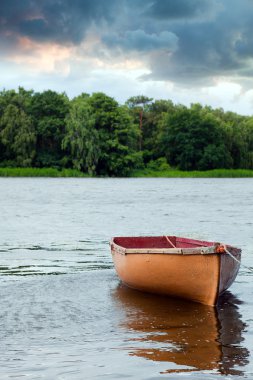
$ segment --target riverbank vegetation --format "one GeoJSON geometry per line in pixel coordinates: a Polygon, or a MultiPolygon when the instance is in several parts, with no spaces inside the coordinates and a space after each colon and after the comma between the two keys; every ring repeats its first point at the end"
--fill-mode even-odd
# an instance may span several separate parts
{"type": "Polygon", "coordinates": [[[253,164],[253,117],[241,115],[193,103],[190,107],[173,103],[169,100],[155,100],[142,96],[131,97],[123,106],[104,93],[95,93],[91,95],[84,93],[70,100],[66,94],[53,91],[36,92],[20,88],[17,90],[4,90],[0,92],[0,175],[11,176],[115,176],[208,177],[243,177],[252,176],[253,164]]]}
{"type": "Polygon", "coordinates": [[[170,170],[166,170],[160,171],[154,170],[145,169],[141,170],[136,170],[131,173],[131,177],[145,178],[145,177],[149,178],[153,178],[157,177],[162,178],[253,178],[253,170],[237,169],[216,169],[204,171],[190,171],[170,170]]]}
{"type": "MultiPolygon", "coordinates": [[[[139,169],[131,171],[128,177],[139,178],[199,178],[253,178],[253,170],[235,169],[217,169],[205,171],[184,171],[169,169],[171,170],[158,170],[150,169],[144,168],[146,169],[139,169]]],[[[71,177],[75,178],[79,177],[91,178],[92,176],[75,169],[62,169],[62,170],[54,168],[0,168],[0,177],[47,177],[51,178],[64,177],[71,177]]]]}
{"type": "Polygon", "coordinates": [[[11,168],[7,167],[3,168],[0,167],[0,177],[87,177],[88,175],[80,171],[72,169],[62,169],[62,170],[54,168],[24,168],[20,167],[16,168],[11,168]]]}

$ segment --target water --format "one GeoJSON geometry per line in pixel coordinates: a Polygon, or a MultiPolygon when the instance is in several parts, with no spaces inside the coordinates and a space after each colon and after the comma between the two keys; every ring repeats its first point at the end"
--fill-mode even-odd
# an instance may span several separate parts
{"type": "Polygon", "coordinates": [[[0,379],[111,379],[139,379],[152,380],[165,378],[174,379],[230,379],[253,378],[252,354],[253,350],[253,302],[252,275],[245,267],[241,269],[236,281],[216,308],[131,291],[120,284],[114,271],[108,244],[112,236],[153,235],[173,234],[208,240],[216,240],[238,246],[243,249],[243,264],[253,267],[253,179],[40,179],[0,178],[0,379]]]}

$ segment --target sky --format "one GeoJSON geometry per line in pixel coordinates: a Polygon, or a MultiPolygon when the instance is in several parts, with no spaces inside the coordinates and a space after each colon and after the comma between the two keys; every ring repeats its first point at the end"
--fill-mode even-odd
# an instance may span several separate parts
{"type": "Polygon", "coordinates": [[[170,99],[175,103],[188,105],[197,102],[247,115],[253,114],[253,0],[40,0],[0,0],[0,89],[16,89],[20,86],[37,91],[43,91],[48,89],[66,93],[71,98],[82,93],[103,92],[123,103],[131,96],[144,95],[156,99],[170,99]]]}

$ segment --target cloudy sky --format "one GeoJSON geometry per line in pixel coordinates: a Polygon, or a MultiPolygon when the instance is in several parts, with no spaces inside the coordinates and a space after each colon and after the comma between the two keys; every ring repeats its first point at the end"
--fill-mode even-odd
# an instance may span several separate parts
{"type": "Polygon", "coordinates": [[[0,0],[0,69],[1,75],[0,90],[21,87],[38,91],[52,89],[60,92],[65,91],[71,97],[86,92],[102,91],[123,103],[130,96],[143,94],[158,99],[171,99],[175,102],[188,105],[193,102],[199,102],[245,114],[253,114],[253,0],[40,0],[0,0]]]}

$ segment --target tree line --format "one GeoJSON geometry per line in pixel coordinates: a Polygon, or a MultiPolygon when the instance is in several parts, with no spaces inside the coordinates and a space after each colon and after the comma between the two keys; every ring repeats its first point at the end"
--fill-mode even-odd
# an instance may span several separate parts
{"type": "Polygon", "coordinates": [[[163,170],[171,167],[186,171],[197,170],[207,170],[220,168],[233,169],[253,169],[253,117],[239,115],[235,113],[196,104],[189,106],[175,104],[170,100],[156,100],[143,96],[130,97],[123,106],[105,93],[95,93],[91,95],[84,93],[72,99],[65,94],[49,90],[41,92],[28,91],[21,87],[17,90],[4,90],[0,92],[0,167],[48,167],[77,169],[91,175],[114,176],[127,176],[135,169],[142,169],[146,167],[156,170],[163,170]]]}

